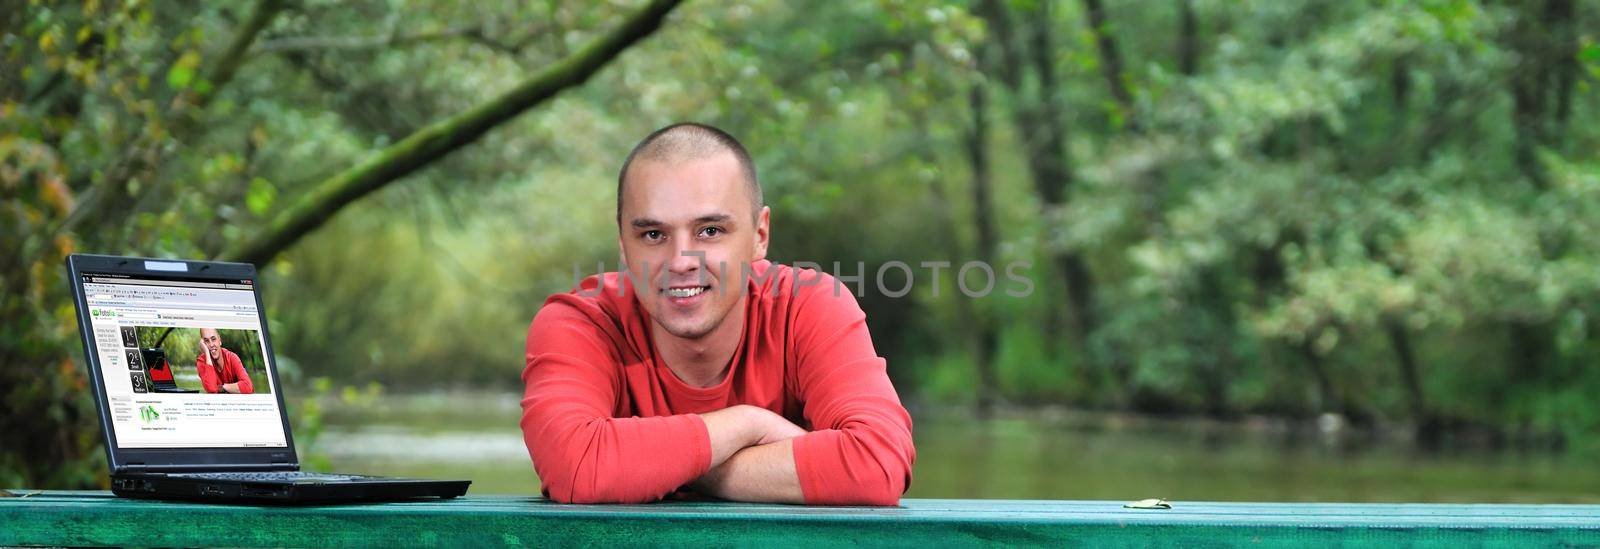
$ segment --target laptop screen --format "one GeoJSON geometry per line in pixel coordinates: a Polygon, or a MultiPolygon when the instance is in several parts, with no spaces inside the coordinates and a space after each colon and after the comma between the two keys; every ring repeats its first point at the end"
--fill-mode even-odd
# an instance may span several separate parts
{"type": "Polygon", "coordinates": [[[168,276],[83,273],[83,290],[111,421],[119,448],[219,448],[286,447],[285,435],[274,387],[252,280],[193,279],[180,276],[168,276]]]}

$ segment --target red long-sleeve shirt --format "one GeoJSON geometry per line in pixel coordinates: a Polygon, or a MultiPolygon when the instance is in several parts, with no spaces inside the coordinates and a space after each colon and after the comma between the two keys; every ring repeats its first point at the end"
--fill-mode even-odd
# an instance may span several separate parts
{"type": "Polygon", "coordinates": [[[253,394],[253,384],[238,355],[227,349],[222,349],[222,358],[220,367],[208,365],[204,354],[199,355],[196,360],[196,369],[206,393],[221,393],[221,385],[238,382],[239,394],[253,394]]]}
{"type": "Polygon", "coordinates": [[[698,414],[741,404],[758,406],[778,413],[811,432],[793,440],[793,456],[804,500],[812,504],[894,505],[909,485],[914,455],[910,420],[887,376],[885,360],[875,353],[863,314],[848,287],[826,274],[758,261],[750,269],[745,329],[723,382],[708,388],[691,387],[677,378],[662,361],[650,338],[648,313],[640,307],[627,280],[616,272],[586,278],[575,292],[550,296],[531,324],[527,341],[521,427],[545,496],[561,502],[642,502],[659,500],[710,470],[711,450],[707,428],[698,414]]]}

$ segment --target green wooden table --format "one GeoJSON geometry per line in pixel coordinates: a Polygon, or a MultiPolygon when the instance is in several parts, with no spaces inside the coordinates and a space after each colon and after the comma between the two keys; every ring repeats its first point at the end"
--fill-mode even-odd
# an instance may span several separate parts
{"type": "Polygon", "coordinates": [[[454,500],[351,506],[291,507],[232,506],[120,499],[105,492],[11,491],[26,497],[0,497],[0,546],[22,545],[217,546],[440,546],[604,545],[779,546],[853,544],[906,546],[949,545],[1148,546],[1420,545],[1429,546],[1600,546],[1600,505],[1305,504],[1176,502],[1168,510],[1133,510],[1111,501],[906,500],[898,508],[835,508],[701,502],[675,502],[646,505],[563,505],[532,497],[467,497],[454,500]]]}

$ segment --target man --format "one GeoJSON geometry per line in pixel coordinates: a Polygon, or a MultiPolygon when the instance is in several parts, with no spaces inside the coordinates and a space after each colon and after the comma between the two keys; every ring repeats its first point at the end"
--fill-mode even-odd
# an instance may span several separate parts
{"type": "Polygon", "coordinates": [[[253,385],[238,355],[222,347],[218,332],[211,328],[202,328],[200,332],[201,336],[201,347],[196,366],[205,393],[220,393],[253,394],[253,385]]]}
{"type": "Polygon", "coordinates": [[[618,183],[619,248],[625,271],[588,277],[575,292],[551,296],[532,322],[527,341],[522,430],[546,496],[561,502],[646,502],[683,490],[731,500],[819,504],[894,505],[909,484],[914,455],[910,420],[873,348],[864,315],[851,294],[828,275],[766,262],[771,211],[763,205],[751,156],[732,136],[708,126],[683,122],[658,130],[639,143],[623,164],[618,183]]]}

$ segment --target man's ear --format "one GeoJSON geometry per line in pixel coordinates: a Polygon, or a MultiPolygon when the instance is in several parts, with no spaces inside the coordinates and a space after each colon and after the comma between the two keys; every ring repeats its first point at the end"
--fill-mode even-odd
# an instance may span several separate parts
{"type": "Polygon", "coordinates": [[[756,228],[755,226],[757,240],[755,246],[754,260],[758,261],[766,258],[769,243],[770,231],[770,207],[763,206],[757,218],[756,228]]]}

